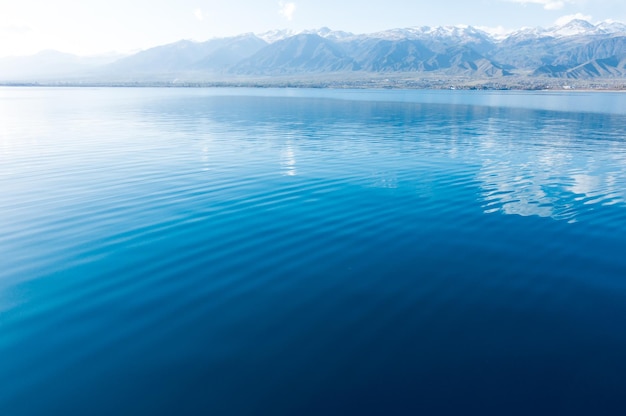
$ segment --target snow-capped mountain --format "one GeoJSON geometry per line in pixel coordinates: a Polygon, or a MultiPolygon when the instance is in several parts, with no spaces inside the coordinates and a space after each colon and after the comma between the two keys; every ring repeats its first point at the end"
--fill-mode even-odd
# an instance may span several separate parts
{"type": "Polygon", "coordinates": [[[614,21],[603,21],[595,26],[605,33],[610,34],[626,34],[626,24],[620,22],[614,21]]]}
{"type": "Polygon", "coordinates": [[[549,37],[556,38],[565,38],[587,36],[615,34],[626,34],[626,24],[618,22],[610,21],[601,22],[595,25],[585,20],[575,19],[561,25],[556,25],[548,28],[534,27],[529,27],[514,31],[504,38],[503,40],[509,39],[524,40],[549,37]]]}
{"type": "Polygon", "coordinates": [[[455,26],[440,26],[436,27],[424,26],[420,26],[405,28],[398,28],[359,36],[365,38],[369,37],[392,40],[407,39],[453,39],[459,42],[465,43],[475,41],[477,38],[482,39],[491,36],[487,33],[474,27],[465,25],[459,25],[455,26]]]}
{"type": "Polygon", "coordinates": [[[268,43],[272,44],[271,43],[291,37],[297,34],[298,32],[291,29],[276,29],[272,30],[258,34],[256,36],[268,43]]]}
{"type": "MultiPolygon", "coordinates": [[[[355,34],[326,28],[298,31],[288,29],[271,31],[256,35],[251,33],[228,38],[212,39],[206,42],[182,41],[145,50],[94,70],[92,65],[86,76],[110,80],[193,79],[217,80],[221,77],[276,76],[329,73],[339,74],[356,73],[378,73],[437,74],[442,76],[487,77],[505,77],[509,75],[544,77],[586,78],[603,77],[626,77],[626,23],[607,21],[594,24],[584,20],[575,19],[566,23],[547,28],[525,28],[507,33],[503,30],[492,31],[465,25],[449,26],[420,26],[393,29],[367,34],[355,34]]],[[[85,68],[85,62],[64,56],[65,66],[52,65],[40,55],[29,58],[20,58],[17,71],[14,61],[7,59],[0,60],[0,81],[7,80],[7,69],[12,68],[11,79],[34,80],[63,75],[73,75],[85,68]],[[37,68],[35,72],[20,68],[37,68]]]]}
{"type": "Polygon", "coordinates": [[[349,32],[332,30],[327,27],[323,27],[319,29],[310,30],[306,30],[300,33],[307,34],[314,34],[326,39],[337,40],[341,40],[348,39],[354,37],[354,34],[349,32]]]}
{"type": "Polygon", "coordinates": [[[589,22],[585,20],[575,19],[565,24],[556,26],[548,29],[544,34],[549,36],[558,37],[578,36],[587,35],[592,35],[602,33],[602,31],[594,25],[589,22]]]}

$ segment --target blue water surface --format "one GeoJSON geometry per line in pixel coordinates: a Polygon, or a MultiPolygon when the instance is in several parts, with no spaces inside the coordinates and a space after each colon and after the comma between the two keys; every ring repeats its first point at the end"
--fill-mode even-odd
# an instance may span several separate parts
{"type": "Polygon", "coordinates": [[[0,415],[367,415],[371,414],[470,415],[626,415],[626,93],[259,89],[1,88],[0,99],[0,415]]]}

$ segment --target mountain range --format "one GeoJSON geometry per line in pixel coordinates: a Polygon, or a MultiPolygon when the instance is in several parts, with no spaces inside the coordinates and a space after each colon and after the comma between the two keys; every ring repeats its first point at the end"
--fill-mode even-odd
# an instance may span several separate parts
{"type": "Polygon", "coordinates": [[[573,20],[568,23],[547,28],[525,28],[501,36],[472,26],[416,27],[390,30],[367,34],[355,34],[326,28],[300,32],[276,30],[260,34],[248,34],[199,42],[184,40],[152,48],[124,57],[85,58],[48,50],[29,57],[0,58],[0,81],[44,82],[53,80],[119,82],[163,81],[172,82],[179,80],[217,81],[223,79],[246,79],[263,77],[333,75],[339,77],[354,74],[407,74],[415,76],[463,77],[486,79],[512,76],[536,78],[597,79],[626,79],[626,24],[615,22],[590,23],[584,20],[573,20]]]}

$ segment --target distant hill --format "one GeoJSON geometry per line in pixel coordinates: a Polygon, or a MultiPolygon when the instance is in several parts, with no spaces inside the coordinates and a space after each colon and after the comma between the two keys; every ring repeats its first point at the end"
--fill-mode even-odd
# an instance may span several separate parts
{"type": "Polygon", "coordinates": [[[123,80],[147,81],[158,80],[192,80],[213,81],[223,79],[244,79],[252,77],[299,76],[310,74],[334,74],[337,78],[371,74],[406,74],[414,76],[464,77],[470,79],[501,78],[511,76],[539,79],[562,78],[567,79],[626,78],[626,24],[615,22],[592,23],[582,20],[573,20],[565,24],[546,28],[526,28],[503,35],[495,34],[470,26],[458,26],[398,28],[370,34],[356,34],[324,28],[296,33],[289,30],[277,30],[257,35],[249,34],[200,42],[185,40],[152,48],[120,59],[84,58],[52,51],[46,51],[30,57],[0,59],[0,81],[12,80],[35,81],[55,79],[85,79],[105,82],[123,80]]]}
{"type": "Polygon", "coordinates": [[[173,74],[186,71],[209,71],[222,70],[231,66],[268,45],[266,42],[252,34],[240,35],[242,36],[209,40],[205,42],[195,42],[187,40],[182,40],[175,43],[164,45],[149,49],[119,60],[103,68],[103,75],[117,76],[140,75],[149,76],[153,74],[162,74],[166,73],[173,74]]]}
{"type": "Polygon", "coordinates": [[[93,57],[83,57],[51,50],[45,50],[31,56],[0,58],[0,80],[9,81],[16,80],[20,81],[43,80],[55,79],[59,77],[75,76],[84,74],[96,68],[99,68],[119,59],[121,55],[113,55],[93,57]]]}

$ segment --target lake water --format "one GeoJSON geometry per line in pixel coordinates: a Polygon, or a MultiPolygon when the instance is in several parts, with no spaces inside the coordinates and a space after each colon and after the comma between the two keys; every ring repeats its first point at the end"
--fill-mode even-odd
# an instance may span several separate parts
{"type": "Polygon", "coordinates": [[[626,94],[573,92],[368,91],[362,90],[1,88],[0,95],[0,415],[333,415],[337,414],[626,415],[626,94]]]}

